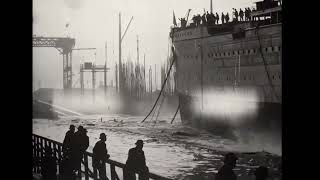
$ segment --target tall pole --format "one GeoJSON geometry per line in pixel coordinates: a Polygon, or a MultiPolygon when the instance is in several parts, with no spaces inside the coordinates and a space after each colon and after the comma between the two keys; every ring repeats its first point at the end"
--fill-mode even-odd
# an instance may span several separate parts
{"type": "Polygon", "coordinates": [[[105,59],[104,74],[104,89],[105,95],[106,97],[107,85],[107,41],[105,44],[105,59]]]}
{"type": "Polygon", "coordinates": [[[144,55],[144,91],[146,94],[146,78],[145,73],[146,75],[145,64],[145,53],[144,55]]]}
{"type": "Polygon", "coordinates": [[[210,0],[210,13],[213,13],[212,4],[212,0],[210,0]]]}
{"type": "Polygon", "coordinates": [[[155,65],[155,90],[157,90],[157,84],[156,71],[156,63],[155,65]]]}
{"type": "Polygon", "coordinates": [[[92,69],[92,88],[93,98],[93,102],[95,102],[95,79],[96,81],[95,74],[95,65],[93,62],[92,69]]]}
{"type": "Polygon", "coordinates": [[[121,54],[121,42],[122,44],[121,35],[121,13],[119,13],[119,91],[121,94],[122,86],[122,69],[121,54]]]}
{"type": "Polygon", "coordinates": [[[118,92],[118,88],[119,90],[118,85],[118,69],[117,64],[116,62],[115,69],[115,76],[116,88],[116,92],[118,92]]]}
{"type": "Polygon", "coordinates": [[[150,89],[151,94],[152,93],[152,89],[153,91],[152,86],[152,69],[150,65],[149,71],[149,75],[150,89]]]}
{"type": "Polygon", "coordinates": [[[139,38],[137,34],[137,63],[139,67],[139,38]]]}
{"type": "Polygon", "coordinates": [[[140,96],[140,82],[141,84],[140,79],[140,72],[139,57],[139,39],[137,34],[137,72],[138,70],[137,79],[137,96],[139,100],[140,96]]]}

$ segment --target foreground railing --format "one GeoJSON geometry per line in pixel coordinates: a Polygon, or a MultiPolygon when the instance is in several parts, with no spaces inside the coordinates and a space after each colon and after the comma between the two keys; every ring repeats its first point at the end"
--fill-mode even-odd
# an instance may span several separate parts
{"type": "MultiPolygon", "coordinates": [[[[61,169],[60,164],[62,161],[63,154],[62,151],[62,143],[43,137],[38,135],[32,134],[32,143],[33,161],[33,165],[32,169],[34,173],[41,173],[41,159],[45,154],[45,147],[50,147],[51,148],[55,158],[57,159],[57,172],[59,176],[61,169]]],[[[93,154],[89,152],[85,152],[84,157],[82,161],[81,172],[78,172],[78,179],[82,179],[83,177],[87,180],[91,178],[97,180],[97,176],[96,169],[88,166],[92,160],[93,154]]],[[[105,163],[109,165],[110,169],[106,171],[109,179],[114,180],[118,180],[123,179],[125,172],[124,168],[125,164],[109,159],[105,163]],[[117,174],[122,171],[121,179],[117,174]]],[[[159,180],[171,180],[168,178],[148,172],[150,173],[148,175],[150,179],[159,180]]],[[[138,172],[135,174],[139,176],[138,172]]]]}

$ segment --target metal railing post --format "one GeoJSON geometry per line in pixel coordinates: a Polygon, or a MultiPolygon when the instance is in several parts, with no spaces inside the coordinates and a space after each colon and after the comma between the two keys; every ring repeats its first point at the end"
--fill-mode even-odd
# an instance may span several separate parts
{"type": "Polygon", "coordinates": [[[85,172],[85,180],[89,180],[89,176],[88,161],[88,156],[85,152],[84,156],[84,160],[85,172]]]}

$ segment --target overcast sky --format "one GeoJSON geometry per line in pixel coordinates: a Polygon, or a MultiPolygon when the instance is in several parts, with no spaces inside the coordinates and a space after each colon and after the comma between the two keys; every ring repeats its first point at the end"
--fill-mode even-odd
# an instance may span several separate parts
{"type": "MultiPolygon", "coordinates": [[[[118,62],[118,54],[119,12],[121,12],[122,34],[132,15],[134,18],[124,38],[122,48],[122,56],[125,61],[130,56],[132,61],[136,61],[137,57],[137,35],[139,36],[140,62],[143,62],[143,55],[145,55],[147,69],[151,65],[157,64],[157,72],[160,72],[159,66],[166,60],[168,49],[169,31],[173,21],[173,10],[177,19],[185,16],[188,9],[192,9],[189,18],[198,13],[203,13],[203,9],[210,10],[210,0],[33,0],[33,34],[38,36],[59,37],[64,37],[68,35],[76,39],[76,48],[92,47],[97,48],[96,64],[104,64],[105,52],[105,41],[108,45],[108,65],[111,69],[108,75],[108,84],[114,77],[114,71],[115,63],[118,62]],[[65,26],[68,22],[70,25],[67,30],[65,26]]],[[[62,88],[62,57],[56,49],[52,48],[33,48],[33,78],[34,86],[37,90],[41,79],[41,87],[56,88],[62,88]]],[[[255,0],[213,0],[213,11],[218,13],[225,12],[231,13],[232,8],[253,7],[255,0]]],[[[73,82],[75,83],[79,77],[79,64],[80,60],[89,61],[94,61],[94,51],[73,51],[73,71],[75,75],[73,82]]],[[[85,86],[91,77],[91,74],[86,74],[85,86]]],[[[98,77],[98,83],[103,79],[98,77]]]]}

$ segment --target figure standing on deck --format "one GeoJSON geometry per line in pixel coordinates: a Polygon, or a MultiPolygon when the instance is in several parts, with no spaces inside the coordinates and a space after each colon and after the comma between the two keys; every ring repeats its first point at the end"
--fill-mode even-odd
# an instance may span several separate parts
{"type": "Polygon", "coordinates": [[[74,141],[73,145],[72,150],[73,167],[75,172],[78,172],[78,176],[80,176],[81,164],[81,160],[83,159],[83,155],[89,146],[89,137],[86,135],[87,131],[87,130],[82,127],[84,126],[79,126],[77,131],[74,136],[74,141]]]}
{"type": "Polygon", "coordinates": [[[207,25],[206,16],[206,14],[204,13],[201,18],[202,22],[203,25],[207,25]]]}
{"type": "Polygon", "coordinates": [[[197,26],[200,26],[201,21],[201,17],[199,13],[196,17],[197,22],[197,26]]]}
{"type": "Polygon", "coordinates": [[[142,150],[143,148],[143,144],[144,144],[142,140],[137,140],[136,145],[136,147],[130,149],[128,154],[128,158],[126,162],[125,169],[125,176],[124,180],[135,180],[135,173],[138,173],[139,175],[139,180],[148,180],[149,169],[148,168],[146,165],[144,151],[142,150]]]}
{"type": "Polygon", "coordinates": [[[221,18],[222,24],[224,24],[225,18],[225,16],[223,12],[222,13],[221,18]]]}
{"type": "Polygon", "coordinates": [[[228,12],[225,16],[225,20],[227,24],[229,21],[229,15],[228,12]]]}
{"type": "Polygon", "coordinates": [[[238,14],[237,10],[233,8],[234,12],[233,11],[234,17],[234,21],[238,21],[238,14]]]}
{"type": "Polygon", "coordinates": [[[45,151],[45,155],[41,160],[41,172],[43,179],[44,180],[56,180],[57,178],[56,174],[57,170],[57,168],[56,157],[54,156],[53,155],[51,147],[47,146],[46,145],[45,151]]]}
{"type": "Polygon", "coordinates": [[[234,167],[235,169],[237,159],[238,159],[234,153],[229,153],[225,155],[224,164],[219,170],[215,177],[215,180],[237,180],[237,176],[235,174],[233,170],[234,167]]]}
{"type": "Polygon", "coordinates": [[[195,15],[192,17],[192,18],[194,26],[198,25],[197,24],[196,18],[197,19],[195,15]]]}
{"type": "Polygon", "coordinates": [[[240,8],[239,14],[240,18],[240,21],[244,21],[243,20],[244,13],[242,9],[240,8]]]}
{"type": "Polygon", "coordinates": [[[209,15],[208,10],[206,14],[207,24],[210,25],[212,24],[210,14],[209,15]]]}
{"type": "Polygon", "coordinates": [[[216,20],[216,19],[215,15],[211,12],[210,14],[212,19],[213,24],[215,24],[216,20]]]}
{"type": "Polygon", "coordinates": [[[100,135],[100,139],[95,145],[93,149],[92,165],[94,169],[94,173],[97,178],[97,170],[99,173],[99,179],[102,180],[108,180],[107,176],[106,175],[106,160],[109,159],[110,155],[108,153],[106,146],[106,138],[107,140],[105,133],[101,133],[100,135]]]}
{"type": "Polygon", "coordinates": [[[216,19],[216,24],[218,24],[219,20],[219,16],[217,12],[215,17],[216,19]]]}

